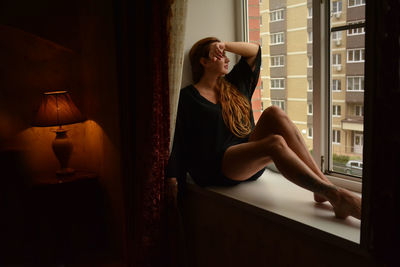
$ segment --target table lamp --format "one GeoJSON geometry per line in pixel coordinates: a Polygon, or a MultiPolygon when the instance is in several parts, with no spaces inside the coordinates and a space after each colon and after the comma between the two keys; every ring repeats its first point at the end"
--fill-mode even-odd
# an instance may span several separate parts
{"type": "Polygon", "coordinates": [[[55,129],[56,136],[52,144],[53,151],[59,162],[61,167],[56,173],[58,177],[68,176],[73,174],[74,170],[68,167],[68,164],[73,147],[72,143],[69,140],[67,134],[68,129],[62,128],[62,125],[72,124],[75,123],[82,122],[86,119],[81,113],[73,102],[68,92],[66,91],[55,91],[51,92],[47,92],[43,93],[41,103],[35,118],[31,126],[47,127],[50,126],[60,126],[56,131],[55,129]]]}

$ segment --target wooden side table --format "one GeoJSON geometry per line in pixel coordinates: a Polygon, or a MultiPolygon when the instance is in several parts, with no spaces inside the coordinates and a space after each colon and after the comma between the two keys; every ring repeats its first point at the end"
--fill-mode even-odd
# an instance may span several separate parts
{"type": "Polygon", "coordinates": [[[66,263],[81,262],[96,254],[102,254],[107,245],[106,208],[104,199],[104,195],[98,180],[99,176],[96,173],[84,171],[77,171],[73,176],[65,177],[60,181],[54,173],[43,173],[35,175],[29,188],[26,201],[26,210],[27,222],[26,226],[27,240],[25,249],[30,257],[36,262],[66,263]]]}

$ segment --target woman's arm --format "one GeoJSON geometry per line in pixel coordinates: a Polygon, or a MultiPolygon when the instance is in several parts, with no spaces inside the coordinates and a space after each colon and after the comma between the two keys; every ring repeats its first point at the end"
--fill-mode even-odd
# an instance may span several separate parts
{"type": "Polygon", "coordinates": [[[224,51],[226,51],[234,53],[242,56],[246,58],[246,60],[250,67],[254,70],[255,64],[255,60],[260,46],[254,43],[240,42],[215,42],[210,45],[210,58],[215,60],[217,59],[221,59],[224,55],[224,51]]]}

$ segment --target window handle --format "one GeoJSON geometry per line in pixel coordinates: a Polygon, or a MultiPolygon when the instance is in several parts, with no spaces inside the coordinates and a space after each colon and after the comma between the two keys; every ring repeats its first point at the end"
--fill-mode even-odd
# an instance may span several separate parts
{"type": "Polygon", "coordinates": [[[324,164],[324,156],[321,156],[321,171],[324,172],[323,168],[324,164]]]}

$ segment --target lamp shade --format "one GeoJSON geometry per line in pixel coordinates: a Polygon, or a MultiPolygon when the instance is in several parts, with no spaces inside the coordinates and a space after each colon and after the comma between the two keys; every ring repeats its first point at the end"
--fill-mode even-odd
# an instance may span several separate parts
{"type": "Polygon", "coordinates": [[[67,124],[71,124],[81,122],[85,120],[85,117],[81,113],[73,102],[68,92],[66,91],[56,91],[52,92],[47,92],[43,93],[41,103],[35,118],[31,126],[59,126],[67,124]]]}

